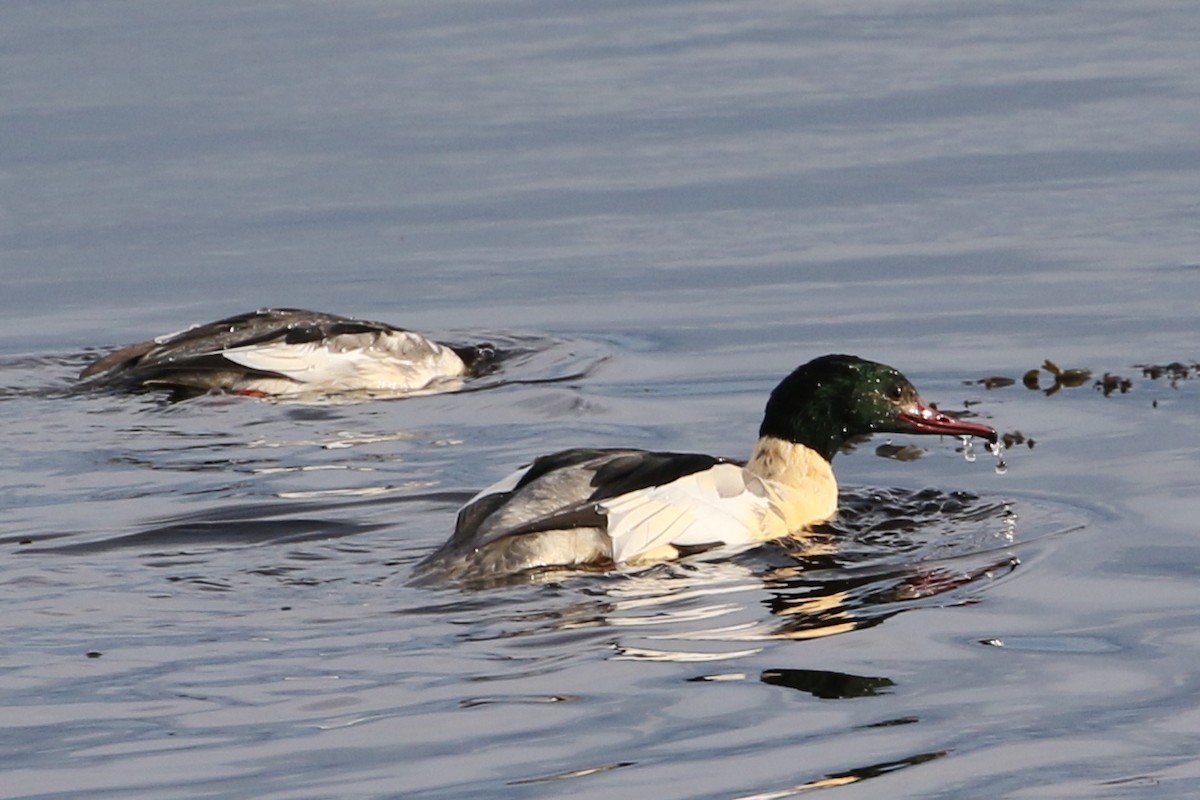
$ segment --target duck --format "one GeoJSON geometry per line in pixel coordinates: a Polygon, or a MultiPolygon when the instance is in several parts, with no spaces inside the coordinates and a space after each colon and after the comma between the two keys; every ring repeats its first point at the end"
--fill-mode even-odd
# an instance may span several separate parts
{"type": "Polygon", "coordinates": [[[260,308],[121,348],[92,362],[78,376],[89,388],[166,389],[178,400],[214,392],[260,397],[276,397],[353,392],[372,392],[404,395],[458,389],[465,377],[479,372],[496,355],[491,345],[459,346],[437,342],[418,333],[385,323],[296,308],[260,308]]]}
{"type": "Polygon", "coordinates": [[[851,355],[833,354],[814,359],[794,369],[772,390],[748,461],[702,454],[618,448],[575,448],[540,456],[474,496],[458,512],[454,532],[445,543],[415,566],[412,582],[421,586],[445,581],[488,582],[556,570],[603,570],[664,562],[719,547],[742,549],[803,531],[836,515],[839,488],[830,462],[847,441],[876,433],[970,436],[996,443],[999,437],[992,427],[946,414],[921,399],[911,382],[893,367],[851,355]]]}

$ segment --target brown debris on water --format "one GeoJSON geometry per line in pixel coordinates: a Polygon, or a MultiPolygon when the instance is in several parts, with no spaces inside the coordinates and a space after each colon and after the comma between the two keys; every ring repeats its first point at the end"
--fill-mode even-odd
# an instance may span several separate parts
{"type": "Polygon", "coordinates": [[[1035,445],[1037,440],[1026,437],[1019,429],[1014,431],[1003,433],[1001,439],[1006,450],[1013,448],[1015,445],[1024,444],[1031,450],[1035,445]]]}
{"type": "Polygon", "coordinates": [[[1141,369],[1143,376],[1153,380],[1157,380],[1165,377],[1172,388],[1176,388],[1180,381],[1200,377],[1200,363],[1193,362],[1187,365],[1181,362],[1172,362],[1168,364],[1137,364],[1133,366],[1141,369]]]}
{"type": "MultiPolygon", "coordinates": [[[[1025,372],[1020,381],[1029,390],[1042,390],[1048,397],[1063,388],[1071,388],[1083,385],[1091,378],[1091,370],[1083,368],[1062,369],[1053,361],[1045,359],[1041,368],[1034,368],[1025,372]],[[1053,384],[1047,389],[1042,389],[1040,375],[1042,368],[1053,377],[1053,384]]],[[[972,380],[964,381],[964,385],[981,385],[988,390],[1014,385],[1017,381],[1011,377],[994,375],[972,380]]]]}
{"type": "Polygon", "coordinates": [[[1022,377],[1022,384],[1029,390],[1041,390],[1047,396],[1053,395],[1063,388],[1072,388],[1084,385],[1092,376],[1091,370],[1084,368],[1076,368],[1062,369],[1054,362],[1049,359],[1045,359],[1041,368],[1034,368],[1026,371],[1022,377]],[[1040,374],[1043,368],[1053,379],[1053,384],[1044,390],[1041,385],[1040,374]]]}
{"type": "MultiPolygon", "coordinates": [[[[1084,385],[1091,379],[1092,371],[1085,368],[1062,369],[1050,359],[1045,359],[1041,367],[1028,370],[1022,377],[1022,383],[1027,389],[1043,391],[1048,397],[1064,388],[1072,388],[1084,385]],[[1041,386],[1041,373],[1043,369],[1054,379],[1054,383],[1046,389],[1041,386]]],[[[1152,380],[1166,379],[1172,388],[1177,388],[1179,382],[1200,377],[1200,362],[1187,363],[1176,361],[1166,364],[1135,364],[1143,376],[1152,380]]],[[[1111,372],[1106,372],[1091,385],[1106,397],[1115,393],[1126,394],[1134,388],[1134,380],[1111,372]]]]}
{"type": "Polygon", "coordinates": [[[1093,385],[1098,390],[1103,392],[1106,397],[1118,390],[1123,395],[1132,389],[1132,380],[1106,372],[1102,378],[1097,380],[1093,385]]]}
{"type": "Polygon", "coordinates": [[[1064,387],[1076,387],[1084,384],[1091,376],[1091,371],[1085,368],[1072,368],[1064,370],[1059,368],[1053,361],[1045,358],[1042,368],[1048,371],[1054,376],[1056,384],[1060,384],[1064,387]]]}
{"type": "Polygon", "coordinates": [[[889,442],[878,446],[875,450],[876,455],[885,458],[901,461],[913,461],[922,457],[926,453],[925,449],[911,444],[901,445],[894,444],[889,442]]]}
{"type": "MultiPolygon", "coordinates": [[[[1086,385],[1094,373],[1088,368],[1074,368],[1064,369],[1050,359],[1045,359],[1040,367],[1030,369],[1023,373],[1020,382],[1030,391],[1040,391],[1048,397],[1065,388],[1074,388],[1086,385]],[[1042,380],[1043,370],[1054,380],[1050,386],[1044,387],[1042,380]]],[[[1175,361],[1165,364],[1134,364],[1144,378],[1154,381],[1165,379],[1172,388],[1177,388],[1180,382],[1200,378],[1200,361],[1175,361]]],[[[1092,381],[1091,386],[1105,397],[1132,392],[1134,379],[1106,371],[1102,376],[1092,381]]],[[[965,386],[979,385],[988,390],[1013,385],[1016,381],[1006,376],[993,376],[961,381],[965,386]]],[[[1006,451],[1022,443],[1032,450],[1037,442],[1018,430],[1002,433],[1000,439],[1006,451]]],[[[877,447],[876,455],[901,460],[910,460],[919,456],[900,452],[903,448],[889,444],[877,447]]],[[[983,402],[979,400],[966,400],[963,407],[968,408],[983,402]]],[[[1151,406],[1157,410],[1159,404],[1157,399],[1151,399],[1151,406]]],[[[971,411],[959,412],[964,416],[975,416],[971,411]]]]}

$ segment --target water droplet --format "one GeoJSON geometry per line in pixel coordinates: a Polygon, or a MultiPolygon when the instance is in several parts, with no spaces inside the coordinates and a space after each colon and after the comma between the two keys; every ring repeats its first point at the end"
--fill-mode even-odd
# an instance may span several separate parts
{"type": "Polygon", "coordinates": [[[996,474],[1005,474],[1008,468],[1003,456],[1004,456],[1005,447],[1002,441],[993,442],[988,444],[988,449],[995,458],[997,462],[995,468],[996,474]]]}
{"type": "Polygon", "coordinates": [[[963,446],[962,448],[964,459],[968,462],[974,462],[976,459],[976,454],[973,440],[971,436],[967,435],[961,437],[963,446]]]}

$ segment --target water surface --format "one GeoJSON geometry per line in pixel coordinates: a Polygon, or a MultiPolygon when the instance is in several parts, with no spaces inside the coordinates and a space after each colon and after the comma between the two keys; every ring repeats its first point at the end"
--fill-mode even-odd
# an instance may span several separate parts
{"type": "Polygon", "coordinates": [[[1200,391],[1191,368],[1176,380],[1136,366],[1197,361],[1200,16],[1187,2],[1057,4],[867,3],[438,4],[168,4],[128,2],[10,4],[5,10],[0,163],[0,380],[3,648],[0,652],[0,795],[15,797],[543,797],[782,798],[820,789],[831,797],[1188,797],[1200,790],[1200,703],[1196,520],[1200,391]],[[824,352],[851,352],[899,366],[929,399],[1035,441],[1013,447],[1003,476],[985,454],[968,463],[954,440],[881,436],[837,457],[844,513],[804,548],[769,547],[636,571],[579,575],[472,591],[408,586],[412,565],[448,537],[458,504],[534,455],[567,446],[639,446],[746,456],[768,391],[794,366],[824,352]],[[157,397],[70,392],[74,375],[101,350],[264,305],[308,307],[384,320],[448,338],[504,338],[530,346],[512,369],[456,394],[359,404],[309,405],[215,397],[169,405],[157,397]],[[1046,359],[1095,377],[1048,395],[1019,380],[1046,359]],[[1130,382],[1107,396],[1092,384],[1107,371],[1130,382]],[[977,381],[994,375],[1017,381],[992,390],[977,381]]]}

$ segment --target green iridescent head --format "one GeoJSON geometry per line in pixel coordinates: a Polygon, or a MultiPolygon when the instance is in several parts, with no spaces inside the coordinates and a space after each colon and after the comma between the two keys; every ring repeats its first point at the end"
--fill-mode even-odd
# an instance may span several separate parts
{"type": "Polygon", "coordinates": [[[826,355],[813,360],[797,368],[780,383],[770,395],[759,436],[770,436],[805,445],[831,459],[848,438],[879,432],[978,436],[995,443],[998,434],[990,427],[953,418],[924,403],[911,383],[903,374],[890,366],[849,355],[826,355]]]}

